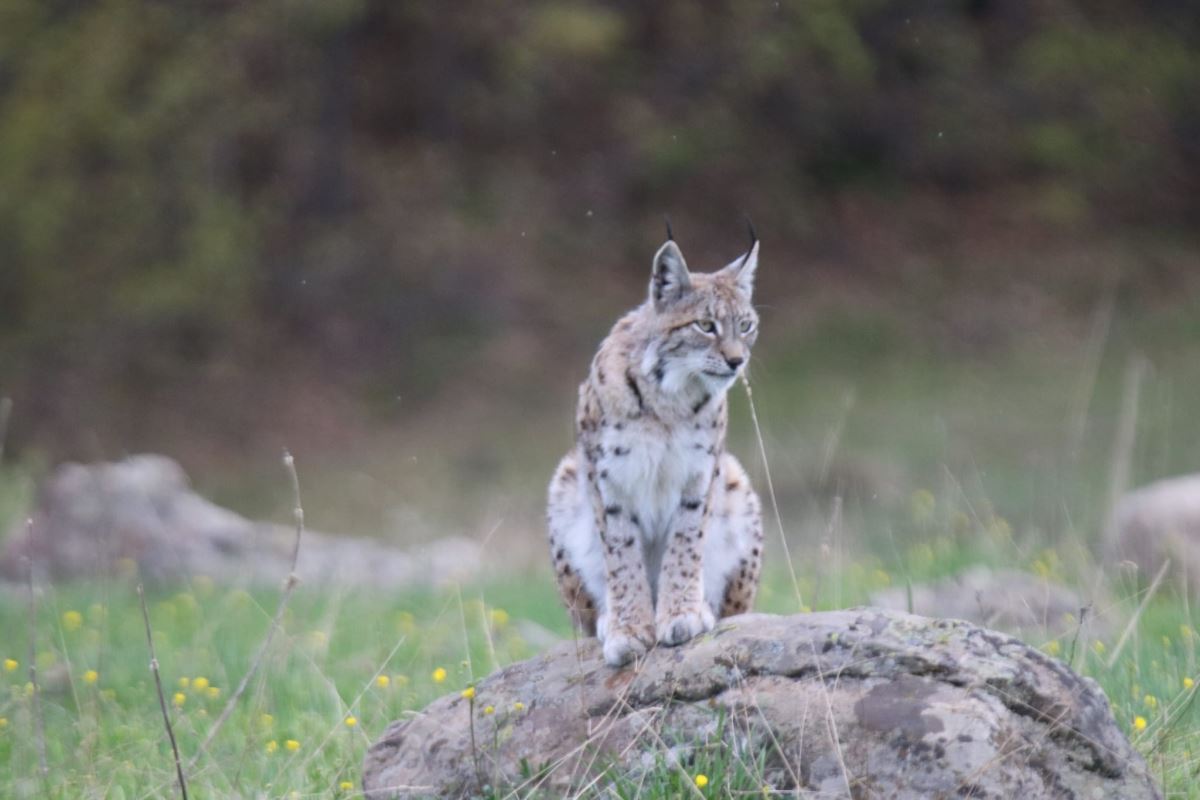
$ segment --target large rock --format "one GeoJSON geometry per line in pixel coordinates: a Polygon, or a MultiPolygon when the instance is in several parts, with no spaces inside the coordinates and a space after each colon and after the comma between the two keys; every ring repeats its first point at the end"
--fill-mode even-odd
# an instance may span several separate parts
{"type": "MultiPolygon", "coordinates": [[[[168,457],[140,454],[115,463],[65,464],[54,471],[39,487],[31,542],[22,525],[10,534],[0,561],[0,575],[11,579],[23,576],[23,558],[31,553],[39,569],[57,578],[92,576],[121,571],[135,565],[146,579],[162,580],[205,575],[223,582],[278,585],[288,574],[295,535],[291,527],[250,521],[195,494],[182,468],[168,457]]],[[[413,551],[403,551],[379,541],[305,531],[296,573],[310,583],[346,583],[383,588],[426,584],[468,578],[478,570],[481,558],[476,543],[452,537],[413,551]]]]}
{"type": "Polygon", "coordinates": [[[393,723],[366,754],[363,781],[366,797],[465,797],[492,781],[499,789],[540,786],[553,796],[579,790],[607,769],[633,782],[663,754],[687,770],[696,748],[721,736],[744,763],[755,764],[757,752],[768,754],[757,779],[777,790],[812,792],[821,797],[921,799],[938,798],[1159,798],[1144,762],[1119,729],[1097,684],[1016,639],[959,621],[936,620],[875,608],[790,616],[749,615],[722,620],[715,631],[678,648],[653,650],[637,668],[615,670],[604,665],[595,639],[565,643],[532,660],[511,666],[478,683],[474,708],[474,749],[469,702],[457,695],[441,698],[416,716],[393,723]],[[500,710],[491,716],[481,713],[486,704],[500,710]]]}
{"type": "Polygon", "coordinates": [[[1116,556],[1135,562],[1148,581],[1168,559],[1172,562],[1174,576],[1185,579],[1193,592],[1200,590],[1200,473],[1163,480],[1129,492],[1117,504],[1114,514],[1116,556]]]}
{"type": "Polygon", "coordinates": [[[1086,598],[1075,591],[1051,580],[1018,570],[1006,569],[995,570],[982,566],[973,566],[958,574],[930,583],[914,585],[911,589],[897,587],[877,592],[869,597],[872,605],[899,610],[910,610],[915,614],[967,620],[989,628],[1006,631],[1029,641],[1040,641],[1066,634],[1076,635],[1081,624],[1087,629],[1080,632],[1084,641],[1107,627],[1099,618],[1096,609],[1108,605],[1099,598],[1086,598]]]}

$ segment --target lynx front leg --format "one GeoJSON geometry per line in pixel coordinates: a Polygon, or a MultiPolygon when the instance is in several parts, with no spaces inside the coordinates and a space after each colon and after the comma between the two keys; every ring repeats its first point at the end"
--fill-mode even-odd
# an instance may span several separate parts
{"type": "Polygon", "coordinates": [[[657,639],[660,643],[670,646],[681,644],[701,633],[711,630],[715,623],[714,614],[704,596],[703,561],[703,526],[707,511],[706,502],[707,486],[695,480],[685,489],[679,508],[675,514],[660,573],[655,624],[657,639]]]}
{"type": "Polygon", "coordinates": [[[604,658],[609,665],[621,666],[644,654],[654,642],[653,606],[647,572],[639,539],[638,521],[635,515],[614,501],[600,507],[598,525],[605,553],[606,577],[605,610],[598,621],[597,634],[601,640],[604,658]]]}

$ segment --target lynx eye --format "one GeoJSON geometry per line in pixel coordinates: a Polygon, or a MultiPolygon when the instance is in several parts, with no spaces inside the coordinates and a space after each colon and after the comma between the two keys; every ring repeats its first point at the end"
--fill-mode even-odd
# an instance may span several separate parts
{"type": "Polygon", "coordinates": [[[698,330],[707,335],[715,334],[717,330],[717,326],[715,322],[711,320],[698,320],[693,323],[698,330]]]}
{"type": "Polygon", "coordinates": [[[744,319],[739,324],[739,329],[742,334],[748,333],[752,330],[754,326],[754,322],[748,319],[744,319]]]}

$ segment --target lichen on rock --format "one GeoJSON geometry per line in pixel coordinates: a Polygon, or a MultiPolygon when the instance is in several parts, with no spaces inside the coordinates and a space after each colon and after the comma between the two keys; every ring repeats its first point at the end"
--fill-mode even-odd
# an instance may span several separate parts
{"type": "Polygon", "coordinates": [[[761,755],[762,781],[780,791],[800,790],[831,796],[906,798],[1003,797],[1156,798],[1160,796],[1142,759],[1119,730],[1098,685],[1016,639],[966,623],[868,608],[794,616],[747,615],[723,620],[714,631],[680,647],[655,649],[635,667],[618,670],[605,666],[594,640],[563,643],[539,657],[505,668],[476,685],[478,699],[501,710],[521,701],[525,712],[476,719],[477,749],[472,750],[468,704],[456,696],[439,699],[418,715],[393,724],[367,753],[363,788],[369,798],[469,796],[487,785],[546,789],[552,796],[652,769],[667,756],[686,769],[694,751],[721,737],[738,752],[761,755]]]}

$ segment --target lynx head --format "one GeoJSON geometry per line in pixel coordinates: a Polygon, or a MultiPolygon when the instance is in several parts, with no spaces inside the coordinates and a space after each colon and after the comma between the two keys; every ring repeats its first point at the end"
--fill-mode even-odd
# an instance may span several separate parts
{"type": "Polygon", "coordinates": [[[669,238],[656,253],[653,261],[648,313],[652,316],[656,337],[643,358],[642,369],[670,393],[697,383],[710,393],[727,390],[746,364],[757,335],[758,317],[751,303],[754,279],[760,246],[752,231],[752,244],[746,253],[721,269],[711,273],[690,273],[682,253],[668,231],[669,238]]]}

